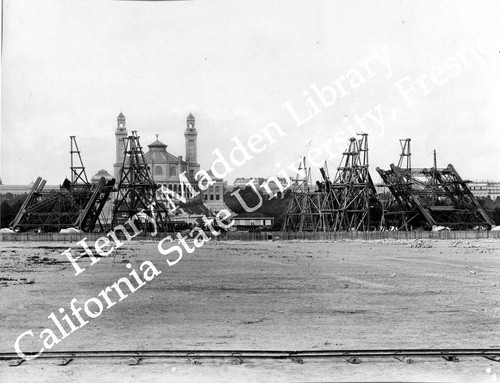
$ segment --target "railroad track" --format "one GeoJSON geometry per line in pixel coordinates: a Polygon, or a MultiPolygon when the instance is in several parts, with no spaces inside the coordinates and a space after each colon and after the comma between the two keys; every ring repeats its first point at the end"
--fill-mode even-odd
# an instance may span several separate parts
{"type": "MultiPolygon", "coordinates": [[[[369,350],[333,350],[301,351],[271,350],[122,350],[90,351],[46,351],[35,360],[54,359],[59,359],[61,365],[65,365],[76,359],[114,359],[125,358],[131,360],[131,364],[138,364],[145,359],[187,359],[192,362],[202,359],[230,359],[242,364],[244,359],[288,359],[295,362],[303,363],[304,359],[324,358],[343,359],[349,363],[356,364],[361,363],[362,358],[393,358],[406,363],[413,363],[413,358],[442,358],[448,361],[459,362],[459,358],[482,357],[493,361],[500,362],[500,348],[489,348],[487,349],[391,349],[369,350]]],[[[8,361],[11,366],[19,366],[24,360],[15,353],[0,353],[0,360],[8,361]]]]}

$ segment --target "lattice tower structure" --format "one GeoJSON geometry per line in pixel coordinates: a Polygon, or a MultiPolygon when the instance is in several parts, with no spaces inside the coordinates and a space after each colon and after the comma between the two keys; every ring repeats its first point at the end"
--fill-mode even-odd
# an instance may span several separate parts
{"type": "Polygon", "coordinates": [[[360,231],[375,230],[379,224],[381,207],[376,194],[376,190],[369,172],[368,149],[368,134],[361,133],[359,139],[351,138],[342,158],[333,181],[331,182],[326,165],[320,169],[323,178],[322,182],[317,182],[317,189],[313,191],[308,190],[304,191],[299,188],[293,192],[283,228],[284,231],[349,231],[353,230],[360,231]]]}
{"type": "Polygon", "coordinates": [[[391,164],[389,170],[377,169],[385,185],[391,193],[392,197],[383,214],[383,224],[386,229],[399,230],[425,229],[429,230],[442,226],[454,230],[464,230],[478,228],[489,229],[494,226],[494,222],[485,212],[471,192],[468,186],[468,181],[462,179],[451,163],[445,168],[437,168],[436,161],[434,161],[435,166],[430,168],[404,168],[391,164]]]}
{"type": "Polygon", "coordinates": [[[105,227],[100,216],[104,206],[110,195],[115,180],[107,181],[102,177],[97,184],[89,184],[78,145],[75,136],[70,136],[70,161],[71,181],[66,178],[58,191],[44,191],[46,181],[39,177],[35,181],[16,216],[9,226],[15,231],[26,231],[35,230],[41,232],[52,232],[70,228],[75,228],[85,232],[95,231],[98,224],[97,230],[104,231],[105,227]]]}
{"type": "Polygon", "coordinates": [[[136,131],[132,131],[130,136],[124,139],[124,154],[122,166],[119,171],[119,178],[113,208],[112,228],[118,225],[123,225],[128,219],[134,216],[139,217],[135,223],[137,227],[141,227],[145,231],[153,231],[155,227],[151,222],[154,221],[159,232],[173,231],[173,227],[170,220],[167,206],[163,202],[158,199],[158,192],[160,185],[156,184],[151,175],[150,170],[145,160],[143,149],[141,145],[136,131]],[[149,216],[149,220],[144,216],[149,216]]]}
{"type": "Polygon", "coordinates": [[[334,220],[332,223],[332,231],[364,231],[375,230],[379,226],[381,215],[379,212],[381,209],[374,184],[369,171],[368,142],[368,134],[362,133],[358,135],[359,139],[351,138],[348,147],[344,152],[335,177],[330,187],[333,193],[333,201],[332,208],[334,220]]]}

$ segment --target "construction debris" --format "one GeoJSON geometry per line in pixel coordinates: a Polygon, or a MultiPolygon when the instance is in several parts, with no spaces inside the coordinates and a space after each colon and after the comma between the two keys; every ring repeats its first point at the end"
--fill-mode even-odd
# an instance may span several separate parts
{"type": "Polygon", "coordinates": [[[432,248],[433,246],[431,242],[422,239],[419,239],[412,241],[409,245],[410,248],[432,248]]]}

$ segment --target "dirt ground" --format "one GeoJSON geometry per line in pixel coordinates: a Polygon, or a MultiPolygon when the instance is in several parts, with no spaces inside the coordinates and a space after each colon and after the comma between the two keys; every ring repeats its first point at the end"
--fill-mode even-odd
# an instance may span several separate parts
{"type": "MultiPolygon", "coordinates": [[[[31,328],[36,337],[23,339],[23,351],[37,351],[41,348],[38,335],[45,328],[56,328],[47,316],[62,307],[68,312],[72,298],[76,298],[81,307],[87,300],[129,273],[128,261],[142,278],[139,266],[145,261],[151,261],[161,273],[142,287],[58,343],[51,351],[78,350],[196,349],[299,350],[408,348],[481,348],[500,347],[500,240],[449,240],[303,242],[209,242],[190,255],[185,252],[180,262],[170,268],[157,248],[158,241],[131,242],[90,267],[88,258],[78,261],[86,270],[76,277],[73,267],[61,253],[69,247],[81,250],[76,244],[62,243],[1,242],[0,277],[0,352],[14,352],[15,338],[31,328]]],[[[342,361],[306,361],[303,365],[287,361],[249,361],[237,366],[216,361],[193,365],[183,361],[153,363],[149,360],[140,366],[129,366],[119,361],[74,362],[65,367],[39,360],[12,367],[5,362],[0,362],[0,381],[214,381],[373,381],[494,381],[500,370],[500,363],[482,359],[464,360],[458,363],[428,360],[409,365],[396,361],[368,361],[355,366],[342,361]]]]}

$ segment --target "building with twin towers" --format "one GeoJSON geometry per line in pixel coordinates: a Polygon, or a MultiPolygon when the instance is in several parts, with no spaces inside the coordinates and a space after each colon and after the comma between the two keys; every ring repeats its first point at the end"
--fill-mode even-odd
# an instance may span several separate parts
{"type": "MultiPolygon", "coordinates": [[[[195,183],[194,176],[200,169],[200,165],[198,162],[197,144],[198,134],[195,124],[195,117],[190,112],[186,120],[186,127],[184,131],[185,143],[185,158],[181,155],[175,156],[167,151],[167,145],[160,141],[158,135],[156,135],[156,140],[148,145],[149,150],[145,152],[144,157],[154,181],[181,195],[181,187],[180,174],[185,173],[186,178],[195,183]]],[[[116,151],[116,162],[114,165],[114,177],[119,183],[120,173],[120,169],[123,165],[124,153],[124,141],[128,136],[125,116],[120,112],[117,118],[117,126],[115,131],[116,151]]],[[[223,208],[224,180],[213,177],[215,183],[206,190],[200,193],[205,205],[212,210],[219,210],[223,208]]],[[[143,136],[140,141],[144,141],[143,136]]]]}

